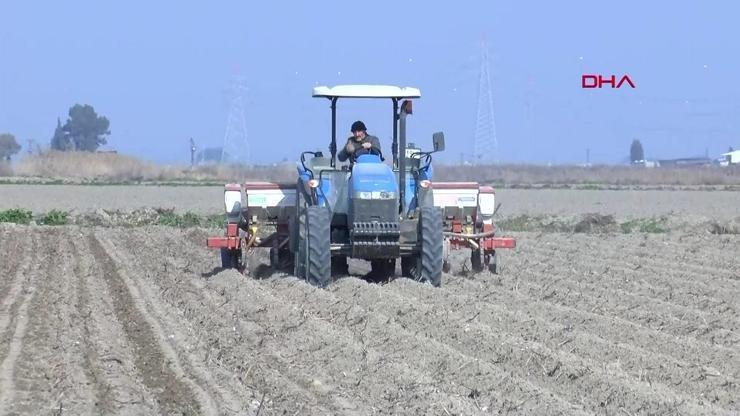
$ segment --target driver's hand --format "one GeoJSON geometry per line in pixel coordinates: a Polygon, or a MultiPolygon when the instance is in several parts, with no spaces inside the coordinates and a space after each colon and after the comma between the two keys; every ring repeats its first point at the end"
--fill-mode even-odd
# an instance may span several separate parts
{"type": "Polygon", "coordinates": [[[362,145],[364,149],[370,149],[372,145],[370,142],[364,142],[362,145]]]}
{"type": "Polygon", "coordinates": [[[345,147],[346,152],[349,153],[353,153],[355,149],[353,144],[349,142],[348,142],[345,147]]]}

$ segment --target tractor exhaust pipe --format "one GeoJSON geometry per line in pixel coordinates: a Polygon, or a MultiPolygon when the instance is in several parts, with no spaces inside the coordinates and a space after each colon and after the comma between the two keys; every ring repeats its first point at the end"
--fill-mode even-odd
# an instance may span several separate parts
{"type": "Polygon", "coordinates": [[[406,177],[405,173],[406,163],[405,151],[406,147],[406,118],[408,114],[412,114],[412,105],[410,100],[404,100],[399,113],[399,142],[398,153],[399,183],[400,215],[406,215],[405,194],[406,177]]]}

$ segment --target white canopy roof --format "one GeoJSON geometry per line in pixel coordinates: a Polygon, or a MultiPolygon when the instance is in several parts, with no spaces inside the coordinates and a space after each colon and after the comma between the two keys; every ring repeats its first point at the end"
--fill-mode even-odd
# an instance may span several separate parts
{"type": "Polygon", "coordinates": [[[390,86],[386,85],[339,85],[334,87],[320,86],[313,88],[313,97],[342,97],[365,98],[418,98],[421,96],[419,88],[390,86]]]}

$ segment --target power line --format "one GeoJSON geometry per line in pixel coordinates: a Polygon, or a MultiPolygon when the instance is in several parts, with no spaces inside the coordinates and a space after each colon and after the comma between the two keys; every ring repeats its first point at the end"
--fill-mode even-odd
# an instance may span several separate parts
{"type": "Polygon", "coordinates": [[[478,103],[474,147],[474,161],[476,164],[498,162],[499,158],[498,149],[498,141],[496,135],[496,128],[494,115],[493,98],[489,64],[488,48],[484,37],[481,42],[481,64],[479,76],[479,82],[478,103]]]}

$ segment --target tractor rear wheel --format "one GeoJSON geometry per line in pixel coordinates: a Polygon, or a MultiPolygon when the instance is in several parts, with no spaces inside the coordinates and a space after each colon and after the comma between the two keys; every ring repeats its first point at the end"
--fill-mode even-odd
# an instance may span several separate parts
{"type": "Polygon", "coordinates": [[[482,250],[478,249],[472,249],[471,252],[471,268],[473,272],[478,273],[484,270],[482,250]]]}
{"type": "Polygon", "coordinates": [[[314,286],[323,287],[327,286],[331,280],[330,224],[330,213],[327,207],[309,206],[302,210],[298,218],[298,252],[296,258],[296,275],[305,279],[314,286]]]}
{"type": "Polygon", "coordinates": [[[220,255],[221,253],[221,261],[223,269],[239,269],[241,265],[241,250],[237,249],[233,249],[221,248],[220,255]]]}
{"type": "Polygon", "coordinates": [[[303,270],[304,258],[304,253],[298,248],[304,244],[301,243],[299,229],[303,226],[305,226],[305,215],[306,207],[302,192],[300,190],[301,183],[299,180],[296,189],[295,208],[294,215],[289,218],[289,249],[292,254],[293,260],[293,274],[297,277],[304,278],[303,270]]]}
{"type": "Polygon", "coordinates": [[[306,210],[302,207],[298,207],[296,210],[296,217],[292,220],[291,241],[291,246],[293,250],[293,274],[299,278],[305,278],[304,270],[305,256],[305,243],[302,238],[304,233],[302,230],[306,224],[306,210]]]}
{"type": "Polygon", "coordinates": [[[421,243],[419,255],[415,256],[402,258],[402,270],[404,275],[412,278],[418,281],[427,282],[436,287],[441,285],[443,261],[443,240],[442,217],[441,212],[435,207],[423,207],[420,211],[418,230],[418,239],[421,243]]]}
{"type": "Polygon", "coordinates": [[[493,253],[489,255],[486,256],[486,263],[490,272],[493,274],[498,274],[499,270],[498,264],[499,266],[500,259],[496,251],[493,251],[493,253]]]}

